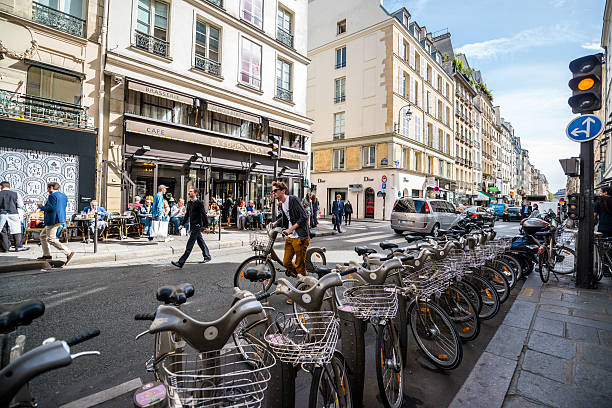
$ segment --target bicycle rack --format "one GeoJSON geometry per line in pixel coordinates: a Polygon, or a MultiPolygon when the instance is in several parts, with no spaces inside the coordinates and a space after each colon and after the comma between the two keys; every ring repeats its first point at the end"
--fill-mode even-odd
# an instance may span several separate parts
{"type": "Polygon", "coordinates": [[[295,408],[295,384],[297,373],[300,368],[299,366],[295,367],[291,364],[282,362],[277,360],[277,362],[270,370],[271,381],[268,384],[268,391],[266,397],[266,406],[269,408],[295,408]]]}
{"type": "Polygon", "coordinates": [[[366,330],[367,322],[357,318],[350,312],[339,309],[338,314],[340,321],[341,343],[341,351],[344,356],[347,365],[351,388],[353,406],[359,408],[363,406],[364,377],[365,369],[365,347],[364,334],[366,330]]]}

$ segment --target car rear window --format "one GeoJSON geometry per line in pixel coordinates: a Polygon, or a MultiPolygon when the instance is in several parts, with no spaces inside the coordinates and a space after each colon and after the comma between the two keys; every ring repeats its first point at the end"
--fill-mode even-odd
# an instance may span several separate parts
{"type": "Polygon", "coordinates": [[[405,199],[401,199],[396,202],[394,209],[392,210],[396,212],[409,213],[414,213],[416,212],[415,208],[415,204],[413,200],[405,199]]]}
{"type": "Polygon", "coordinates": [[[507,212],[510,213],[518,213],[520,209],[518,208],[508,208],[507,212]]]}
{"type": "Polygon", "coordinates": [[[425,213],[425,201],[423,200],[414,200],[415,212],[418,213],[425,213]]]}

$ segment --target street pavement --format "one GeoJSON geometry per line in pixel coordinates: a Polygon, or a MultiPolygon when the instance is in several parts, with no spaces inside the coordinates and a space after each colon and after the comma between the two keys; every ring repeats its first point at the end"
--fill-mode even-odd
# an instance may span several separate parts
{"type": "MultiPolygon", "coordinates": [[[[71,366],[42,375],[31,383],[32,394],[37,397],[41,408],[65,406],[83,408],[88,406],[111,407],[131,407],[132,390],[140,384],[152,379],[143,366],[153,351],[153,336],[146,336],[137,341],[134,336],[147,329],[147,322],[135,322],[132,317],[138,313],[152,313],[158,305],[154,295],[156,288],[163,285],[190,282],[196,287],[196,295],[181,309],[201,320],[212,320],[223,314],[231,304],[232,280],[234,272],[241,261],[251,254],[250,247],[212,250],[213,261],[207,264],[200,264],[201,256],[197,248],[183,269],[174,268],[169,262],[179,255],[138,256],[120,261],[102,262],[95,265],[77,265],[59,269],[16,272],[2,274],[2,290],[0,302],[12,302],[30,298],[42,299],[48,305],[44,316],[18,332],[27,336],[27,350],[37,345],[50,336],[66,339],[98,327],[102,333],[99,337],[75,347],[73,351],[98,350],[102,353],[100,357],[84,357],[75,361],[71,366]]],[[[464,356],[462,366],[451,372],[442,372],[431,368],[424,360],[411,338],[406,365],[405,406],[435,407],[448,406],[478,361],[521,289],[519,284],[496,318],[482,323],[481,334],[476,341],[464,344],[464,356]]],[[[400,243],[404,242],[403,238],[393,233],[387,222],[355,222],[343,234],[313,238],[311,245],[326,247],[328,264],[359,260],[352,248],[358,245],[374,246],[384,240],[400,243]]],[[[365,407],[380,406],[373,362],[375,338],[371,329],[366,334],[366,366],[365,407]]],[[[512,236],[518,231],[518,223],[500,223],[495,226],[501,236],[512,236]]],[[[298,376],[298,396],[307,392],[307,377],[303,373],[298,376]]],[[[271,304],[284,311],[288,307],[273,298],[271,304]]],[[[297,397],[298,407],[306,399],[297,397]]]]}

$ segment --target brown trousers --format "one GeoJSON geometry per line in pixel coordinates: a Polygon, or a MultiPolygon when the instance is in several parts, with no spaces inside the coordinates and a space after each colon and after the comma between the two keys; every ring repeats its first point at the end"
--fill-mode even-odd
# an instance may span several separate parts
{"type": "Polygon", "coordinates": [[[306,252],[310,242],[310,237],[303,240],[299,238],[288,238],[285,239],[284,256],[283,264],[290,273],[295,273],[301,275],[307,275],[305,263],[306,252]],[[293,262],[293,258],[295,255],[295,265],[293,262]]]}

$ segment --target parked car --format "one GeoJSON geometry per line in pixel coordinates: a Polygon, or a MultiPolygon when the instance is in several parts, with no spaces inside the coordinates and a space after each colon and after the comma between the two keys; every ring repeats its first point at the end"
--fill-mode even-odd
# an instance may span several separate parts
{"type": "Polygon", "coordinates": [[[513,221],[521,221],[522,218],[520,213],[521,207],[508,207],[504,213],[502,218],[504,222],[513,221]]]}
{"type": "Polygon", "coordinates": [[[465,212],[468,217],[476,224],[481,227],[488,226],[494,226],[496,216],[492,209],[488,209],[484,207],[480,206],[474,206],[466,208],[465,212]]]}
{"type": "Polygon", "coordinates": [[[394,231],[399,234],[406,232],[438,236],[440,229],[445,230],[450,227],[458,216],[455,206],[450,202],[444,200],[434,199],[426,199],[408,198],[407,197],[396,200],[391,215],[391,226],[394,231]]]}

